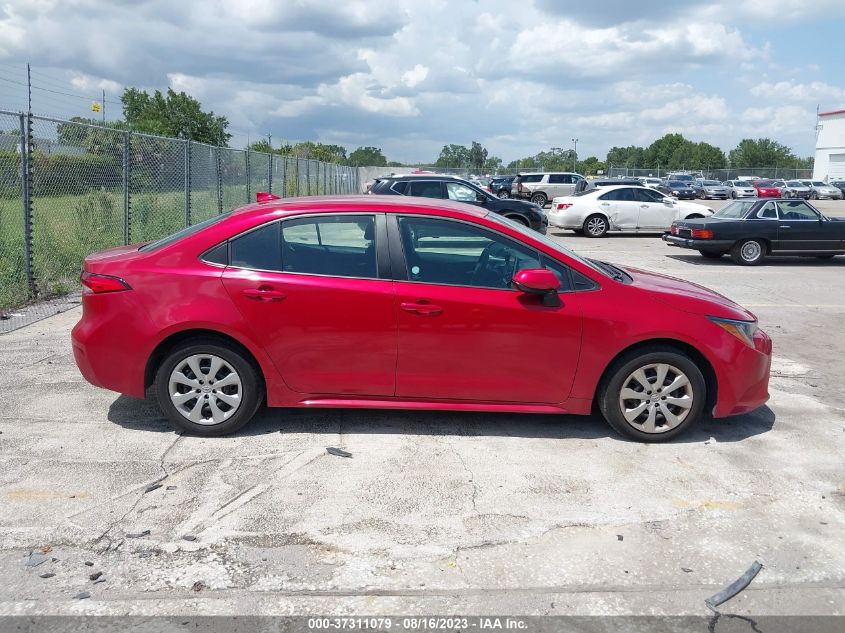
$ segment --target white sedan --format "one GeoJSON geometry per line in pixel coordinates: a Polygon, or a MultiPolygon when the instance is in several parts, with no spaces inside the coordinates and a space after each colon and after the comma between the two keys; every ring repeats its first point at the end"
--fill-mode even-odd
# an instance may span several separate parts
{"type": "Polygon", "coordinates": [[[669,229],[673,221],[708,217],[714,213],[713,209],[697,203],[675,200],[647,187],[616,186],[593,190],[588,190],[575,195],[554,198],[547,214],[550,226],[582,233],[590,237],[603,237],[609,231],[648,232],[662,232],[669,229]]]}

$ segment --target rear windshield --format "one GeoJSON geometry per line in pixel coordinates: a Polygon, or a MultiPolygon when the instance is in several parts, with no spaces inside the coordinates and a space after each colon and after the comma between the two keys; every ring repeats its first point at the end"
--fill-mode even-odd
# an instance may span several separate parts
{"type": "Polygon", "coordinates": [[[171,235],[156,241],[144,245],[139,248],[139,251],[146,252],[153,251],[173,243],[183,238],[196,233],[225,219],[231,215],[231,211],[224,214],[212,217],[204,221],[185,228],[171,235]]]}

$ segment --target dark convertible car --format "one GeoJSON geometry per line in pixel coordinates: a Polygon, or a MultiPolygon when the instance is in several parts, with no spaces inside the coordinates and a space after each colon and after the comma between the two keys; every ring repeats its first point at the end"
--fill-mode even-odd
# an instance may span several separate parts
{"type": "Polygon", "coordinates": [[[827,218],[805,200],[763,200],[735,201],[709,217],[695,220],[675,221],[663,238],[669,245],[697,250],[706,258],[718,258],[728,253],[735,263],[743,265],[758,265],[768,256],[811,256],[826,259],[845,253],[845,222],[837,218],[827,218]]]}

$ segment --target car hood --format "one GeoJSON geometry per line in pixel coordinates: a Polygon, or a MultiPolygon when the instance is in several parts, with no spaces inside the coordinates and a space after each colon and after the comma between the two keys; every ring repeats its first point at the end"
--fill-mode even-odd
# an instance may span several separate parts
{"type": "Polygon", "coordinates": [[[622,267],[633,279],[632,286],[645,293],[651,298],[676,309],[689,313],[747,321],[756,320],[755,315],[730,299],[704,286],[670,276],[634,268],[622,267]]]}

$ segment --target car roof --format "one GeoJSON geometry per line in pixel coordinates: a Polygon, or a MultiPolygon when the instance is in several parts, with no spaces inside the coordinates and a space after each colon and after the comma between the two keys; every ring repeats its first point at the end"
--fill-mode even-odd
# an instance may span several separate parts
{"type": "Polygon", "coordinates": [[[378,213],[383,212],[400,211],[404,213],[426,213],[432,209],[455,211],[479,217],[485,217],[489,211],[468,204],[445,199],[438,199],[419,197],[390,196],[362,194],[358,195],[332,196],[311,196],[274,200],[258,203],[253,203],[234,209],[232,217],[241,217],[253,214],[262,215],[270,211],[279,211],[279,217],[296,213],[331,213],[357,211],[378,213]]]}
{"type": "Polygon", "coordinates": [[[580,175],[575,172],[563,171],[533,171],[531,172],[519,172],[516,176],[537,175],[547,175],[545,174],[554,175],[562,175],[566,174],[575,175],[580,175]]]}

